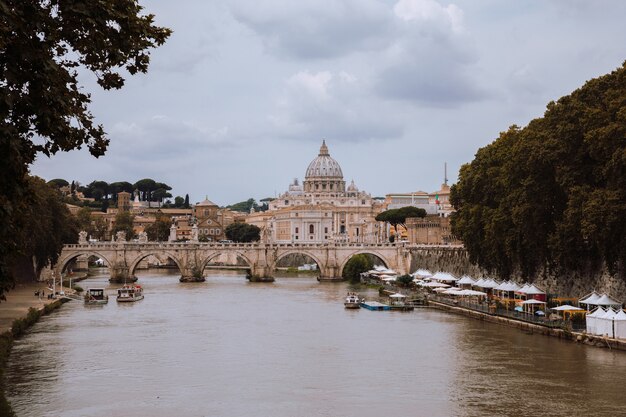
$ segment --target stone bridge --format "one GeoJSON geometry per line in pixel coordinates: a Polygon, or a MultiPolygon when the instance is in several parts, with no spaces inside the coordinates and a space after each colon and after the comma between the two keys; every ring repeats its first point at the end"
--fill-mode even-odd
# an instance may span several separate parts
{"type": "Polygon", "coordinates": [[[275,244],[253,243],[233,243],[229,244],[188,242],[183,243],[163,242],[138,243],[134,242],[104,242],[84,243],[65,245],[54,269],[57,276],[61,276],[70,262],[80,256],[95,256],[104,260],[110,268],[110,279],[113,283],[136,280],[134,273],[140,262],[147,257],[153,255],[160,259],[170,258],[175,262],[181,273],[181,282],[203,281],[203,270],[212,261],[224,254],[239,257],[245,261],[249,270],[249,276],[252,281],[273,281],[273,275],[277,264],[283,257],[293,254],[307,255],[317,263],[320,274],[320,280],[340,280],[347,261],[356,254],[371,254],[379,258],[385,265],[401,274],[409,273],[411,265],[411,250],[419,246],[400,244],[367,244],[349,243],[327,244],[275,244]]]}

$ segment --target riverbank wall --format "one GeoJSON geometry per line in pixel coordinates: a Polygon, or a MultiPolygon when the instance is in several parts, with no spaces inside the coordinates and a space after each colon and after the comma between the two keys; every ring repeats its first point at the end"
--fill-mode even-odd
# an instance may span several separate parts
{"type": "Polygon", "coordinates": [[[430,300],[428,302],[429,307],[461,315],[486,322],[498,324],[516,328],[528,333],[537,334],[554,337],[564,340],[580,343],[591,346],[613,349],[622,351],[626,351],[626,340],[611,339],[574,332],[568,331],[561,328],[553,328],[523,321],[485,313],[461,307],[456,307],[430,300]]]}
{"type": "MultiPolygon", "coordinates": [[[[581,297],[594,290],[600,293],[607,293],[620,300],[626,300],[626,276],[621,276],[619,272],[612,274],[605,268],[601,266],[590,266],[584,270],[558,274],[545,271],[538,273],[531,281],[549,293],[565,297],[581,297]]],[[[436,247],[431,248],[410,248],[411,262],[410,271],[412,272],[420,268],[429,270],[433,272],[439,271],[451,273],[457,276],[468,275],[474,277],[494,276],[483,269],[471,263],[467,251],[461,247],[436,247]]],[[[520,282],[526,281],[519,274],[509,278],[520,282]]]]}

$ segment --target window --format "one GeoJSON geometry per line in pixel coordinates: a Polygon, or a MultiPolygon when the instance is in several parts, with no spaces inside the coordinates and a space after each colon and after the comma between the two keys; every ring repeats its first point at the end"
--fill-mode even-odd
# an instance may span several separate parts
{"type": "Polygon", "coordinates": [[[209,211],[210,210],[206,209],[202,212],[204,212],[204,216],[208,216],[209,215],[209,211]]]}
{"type": "Polygon", "coordinates": [[[299,232],[299,228],[297,227],[295,227],[295,233],[298,234],[299,232]]]}
{"type": "Polygon", "coordinates": [[[284,205],[288,205],[289,203],[288,199],[287,201],[286,199],[284,202],[284,205]]]}
{"type": "Polygon", "coordinates": [[[300,238],[296,235],[295,238],[297,240],[300,238]]]}
{"type": "Polygon", "coordinates": [[[366,201],[365,203],[365,200],[361,200],[361,204],[364,205],[365,205],[366,201]]]}
{"type": "Polygon", "coordinates": [[[324,233],[327,234],[328,232],[328,227],[325,227],[324,229],[324,233]]]}
{"type": "Polygon", "coordinates": [[[214,229],[210,229],[210,234],[213,235],[215,234],[215,230],[214,229]]]}
{"type": "Polygon", "coordinates": [[[219,229],[215,229],[215,234],[219,235],[221,232],[221,230],[219,229]]]}
{"type": "Polygon", "coordinates": [[[310,225],[309,228],[309,233],[312,234],[314,233],[314,225],[310,225]]]}

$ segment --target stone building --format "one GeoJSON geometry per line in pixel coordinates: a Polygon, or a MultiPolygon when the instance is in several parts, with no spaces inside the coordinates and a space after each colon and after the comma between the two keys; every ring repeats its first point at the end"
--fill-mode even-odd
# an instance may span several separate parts
{"type": "Polygon", "coordinates": [[[423,218],[408,218],[406,221],[407,237],[410,244],[460,244],[461,242],[451,233],[450,218],[446,216],[430,215],[423,218]]]}
{"type": "Polygon", "coordinates": [[[318,156],[311,161],[305,172],[305,179],[302,185],[295,179],[289,186],[288,190],[269,203],[269,210],[261,213],[252,213],[246,218],[247,222],[259,226],[262,231],[262,240],[267,242],[284,243],[366,242],[371,244],[382,240],[381,226],[374,217],[384,209],[384,203],[374,199],[369,193],[359,190],[353,180],[347,187],[339,163],[331,157],[327,146],[323,140],[318,156]]]}
{"type": "Polygon", "coordinates": [[[220,209],[217,204],[214,203],[207,199],[195,205],[193,209],[193,213],[198,229],[198,235],[201,240],[214,241],[225,239],[225,228],[230,224],[234,222],[233,213],[226,209],[220,209]]]}

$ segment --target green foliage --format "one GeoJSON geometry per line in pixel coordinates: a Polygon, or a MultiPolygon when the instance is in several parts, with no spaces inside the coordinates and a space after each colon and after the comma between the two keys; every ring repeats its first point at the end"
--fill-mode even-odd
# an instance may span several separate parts
{"type": "Polygon", "coordinates": [[[49,181],[48,180],[48,184],[54,185],[56,188],[60,188],[69,185],[68,181],[67,181],[63,179],[53,179],[49,181]]]}
{"type": "Polygon", "coordinates": [[[392,209],[379,213],[375,218],[376,221],[385,222],[389,223],[395,227],[398,225],[402,225],[405,226],[406,219],[416,217],[422,218],[426,216],[426,210],[412,206],[408,206],[397,209],[392,209]]]}
{"type": "Polygon", "coordinates": [[[190,208],[189,197],[189,196],[187,193],[185,196],[183,208],[187,209],[190,208]]]}
{"type": "Polygon", "coordinates": [[[117,212],[115,219],[115,223],[112,230],[113,236],[119,231],[124,231],[125,233],[126,240],[130,240],[134,238],[134,234],[133,223],[134,217],[128,211],[117,212]]]}
{"type": "Polygon", "coordinates": [[[150,241],[167,241],[169,237],[170,229],[172,223],[170,218],[166,216],[161,215],[156,218],[155,222],[149,225],[145,230],[150,241]]]}
{"type": "Polygon", "coordinates": [[[373,263],[370,258],[365,254],[357,254],[349,259],[344,268],[342,272],[342,277],[348,280],[352,283],[356,283],[360,282],[360,273],[368,271],[373,268],[373,263]]]}
{"type": "Polygon", "coordinates": [[[267,201],[264,201],[262,205],[260,206],[256,203],[255,199],[251,198],[247,200],[225,207],[233,211],[242,212],[249,213],[253,207],[255,211],[264,211],[268,209],[267,201]]]}
{"type": "Polygon", "coordinates": [[[587,267],[597,268],[602,261],[611,271],[617,271],[620,264],[626,264],[626,64],[612,73],[590,81],[570,95],[548,104],[544,117],[531,121],[525,129],[513,126],[494,142],[478,151],[474,160],[460,169],[459,182],[451,188],[451,202],[457,211],[452,217],[452,232],[463,241],[472,261],[491,271],[507,276],[518,270],[528,278],[544,267],[560,271],[582,270],[587,267]]]}
{"type": "Polygon", "coordinates": [[[227,238],[236,242],[249,242],[258,241],[260,238],[260,228],[254,225],[249,224],[245,223],[238,223],[233,223],[227,226],[225,230],[225,234],[227,238]]]}
{"type": "Polygon", "coordinates": [[[396,278],[396,284],[400,286],[408,286],[412,283],[413,277],[407,274],[403,275],[402,275],[396,278]]]}
{"type": "Polygon", "coordinates": [[[183,207],[185,203],[185,199],[183,197],[177,196],[174,199],[174,207],[179,208],[183,207]]]}
{"type": "Polygon", "coordinates": [[[94,228],[92,216],[92,211],[87,207],[81,207],[76,214],[76,218],[78,229],[81,231],[86,231],[90,236],[94,234],[94,228]]]}

